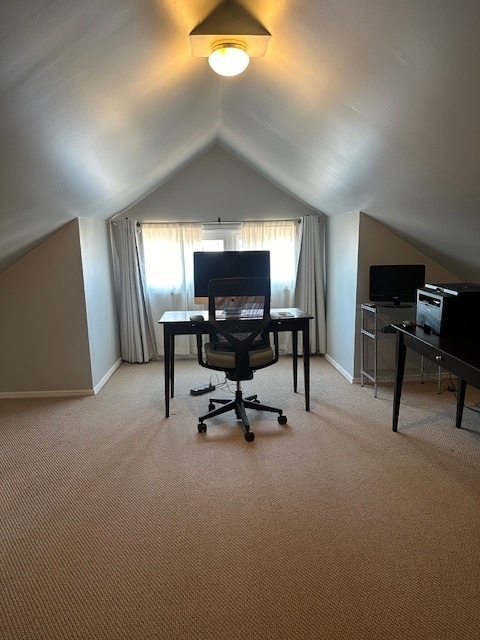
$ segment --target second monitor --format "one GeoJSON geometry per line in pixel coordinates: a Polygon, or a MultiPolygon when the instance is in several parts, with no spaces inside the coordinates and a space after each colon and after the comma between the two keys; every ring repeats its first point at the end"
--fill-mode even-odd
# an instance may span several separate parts
{"type": "Polygon", "coordinates": [[[239,277],[263,277],[270,278],[270,252],[262,250],[256,251],[234,251],[194,252],[194,295],[196,304],[205,304],[208,300],[208,284],[211,279],[239,277]]]}

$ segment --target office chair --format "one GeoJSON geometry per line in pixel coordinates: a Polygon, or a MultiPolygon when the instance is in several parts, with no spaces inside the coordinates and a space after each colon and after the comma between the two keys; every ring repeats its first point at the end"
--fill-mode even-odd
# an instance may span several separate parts
{"type": "Polygon", "coordinates": [[[233,410],[240,422],[246,441],[252,442],[255,434],[251,431],[246,409],[252,409],[278,413],[278,424],[286,424],[287,419],[282,410],[260,403],[256,394],[243,398],[240,381],[252,379],[254,371],[274,364],[279,360],[278,332],[273,331],[274,349],[270,344],[269,334],[270,314],[270,278],[226,278],[210,280],[209,285],[209,323],[211,328],[209,342],[203,343],[202,333],[197,333],[197,345],[198,361],[201,366],[218,371],[224,371],[227,379],[236,382],[235,399],[210,399],[209,412],[199,418],[198,431],[205,432],[207,427],[204,421],[210,418],[233,410]],[[223,406],[215,408],[216,403],[223,406]]]}

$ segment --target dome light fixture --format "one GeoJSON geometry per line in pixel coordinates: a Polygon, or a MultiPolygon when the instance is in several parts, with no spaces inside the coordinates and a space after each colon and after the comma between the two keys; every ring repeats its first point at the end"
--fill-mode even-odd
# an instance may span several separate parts
{"type": "Polygon", "coordinates": [[[271,36],[270,32],[255,18],[235,0],[221,0],[216,8],[198,25],[189,34],[192,56],[208,58],[209,64],[213,71],[222,76],[235,76],[243,72],[247,67],[251,58],[264,56],[271,36]]]}
{"type": "Polygon", "coordinates": [[[250,58],[246,49],[246,45],[242,42],[222,42],[215,43],[212,47],[212,52],[208,59],[210,66],[218,75],[230,77],[238,75],[246,69],[250,61],[250,58]]]}

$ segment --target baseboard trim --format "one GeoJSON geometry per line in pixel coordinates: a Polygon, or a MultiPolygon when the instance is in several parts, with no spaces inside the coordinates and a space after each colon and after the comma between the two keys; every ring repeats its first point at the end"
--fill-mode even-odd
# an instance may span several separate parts
{"type": "Polygon", "coordinates": [[[118,359],[97,385],[93,389],[71,390],[28,391],[8,392],[0,392],[0,400],[5,399],[22,399],[49,398],[86,397],[96,395],[120,366],[123,360],[118,359]]]}
{"type": "MultiPolygon", "coordinates": [[[[429,382],[438,382],[438,374],[424,373],[423,380],[422,377],[421,372],[415,371],[405,371],[403,380],[406,382],[418,382],[422,383],[429,382]]],[[[385,384],[389,384],[393,385],[394,381],[394,375],[392,371],[392,375],[388,377],[380,377],[377,383],[378,385],[385,384]]],[[[457,377],[447,372],[442,372],[440,376],[441,381],[453,379],[457,377]]],[[[361,384],[361,377],[357,377],[352,381],[356,384],[361,384]]],[[[366,380],[364,386],[373,386],[373,382],[370,380],[366,380]]]]}
{"type": "Polygon", "coordinates": [[[78,397],[94,396],[94,389],[87,389],[85,390],[60,390],[38,391],[30,391],[8,392],[0,392],[0,399],[12,399],[45,398],[78,397]]]}
{"type": "MultiPolygon", "coordinates": [[[[324,354],[324,358],[348,381],[352,384],[361,384],[361,378],[352,376],[347,372],[334,360],[327,354],[324,354]]],[[[421,372],[417,369],[413,370],[406,370],[404,376],[404,381],[415,381],[422,382],[421,372]]],[[[423,378],[423,382],[432,381],[438,381],[438,373],[429,372],[425,372],[423,378]]],[[[393,370],[392,375],[386,378],[379,378],[378,384],[393,383],[393,370]]],[[[456,377],[446,371],[441,371],[440,378],[442,380],[456,377]]],[[[374,383],[368,380],[364,386],[372,386],[374,383]]]]}
{"type": "Polygon", "coordinates": [[[120,357],[103,377],[99,383],[94,387],[93,392],[96,395],[106,383],[120,366],[122,362],[122,360],[120,357]]]}
{"type": "Polygon", "coordinates": [[[334,360],[327,354],[324,354],[324,358],[345,378],[351,383],[355,382],[354,381],[353,377],[349,374],[334,360]]]}

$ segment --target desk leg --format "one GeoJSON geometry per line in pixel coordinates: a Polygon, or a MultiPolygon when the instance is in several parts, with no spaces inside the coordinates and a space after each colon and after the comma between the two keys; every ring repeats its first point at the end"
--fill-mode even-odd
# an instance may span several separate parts
{"type": "Polygon", "coordinates": [[[464,380],[460,380],[460,386],[457,398],[456,421],[455,427],[461,428],[461,424],[462,420],[464,404],[466,388],[466,383],[464,380]]]}
{"type": "Polygon", "coordinates": [[[164,325],[164,381],[165,403],[165,417],[169,417],[170,388],[171,362],[172,364],[171,351],[171,346],[172,342],[169,330],[168,331],[167,325],[164,325]]]}
{"type": "Polygon", "coordinates": [[[293,378],[294,392],[297,393],[298,373],[297,369],[298,363],[298,330],[292,330],[292,351],[293,373],[293,378]]]}
{"type": "Polygon", "coordinates": [[[396,352],[395,379],[394,384],[393,416],[393,431],[397,432],[401,394],[405,367],[406,347],[404,343],[403,334],[397,331],[396,352]]]}
{"type": "Polygon", "coordinates": [[[304,366],[304,376],[305,398],[305,410],[310,412],[310,336],[309,338],[310,321],[311,320],[307,319],[304,324],[302,334],[303,343],[302,343],[304,366]]]}
{"type": "Polygon", "coordinates": [[[174,372],[175,350],[175,334],[171,334],[170,339],[170,353],[171,357],[170,362],[170,395],[172,399],[174,396],[174,372]]]}

